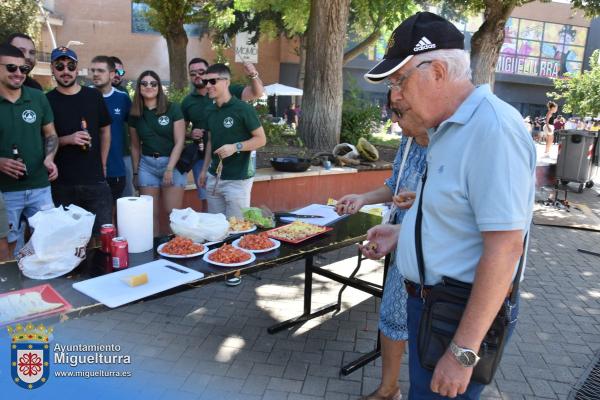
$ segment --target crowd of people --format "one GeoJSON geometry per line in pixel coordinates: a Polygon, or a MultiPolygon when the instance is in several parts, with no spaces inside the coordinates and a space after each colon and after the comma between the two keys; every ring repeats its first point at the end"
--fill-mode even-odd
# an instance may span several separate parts
{"type": "Polygon", "coordinates": [[[231,84],[231,71],[225,64],[210,64],[202,58],[193,58],[187,66],[193,89],[181,104],[169,101],[158,74],[151,70],[143,71],[134,82],[134,94],[132,100],[123,86],[125,74],[123,62],[116,56],[97,55],[90,62],[91,87],[83,86],[78,81],[80,69],[78,56],[72,49],[62,46],[52,50],[50,68],[57,87],[46,93],[29,74],[35,65],[36,51],[33,40],[25,34],[15,33],[0,48],[0,112],[4,117],[0,121],[0,259],[4,260],[16,255],[25,243],[26,219],[38,212],[58,206],[77,205],[96,215],[92,234],[98,235],[101,225],[115,223],[116,199],[136,193],[152,196],[154,207],[154,234],[161,232],[158,215],[161,208],[168,214],[175,208],[182,208],[188,172],[192,170],[204,210],[241,218],[243,208],[249,206],[254,173],[250,160],[250,153],[266,144],[266,138],[256,111],[248,102],[263,95],[263,85],[254,66],[246,62],[244,69],[251,83],[247,86],[231,84]]]}

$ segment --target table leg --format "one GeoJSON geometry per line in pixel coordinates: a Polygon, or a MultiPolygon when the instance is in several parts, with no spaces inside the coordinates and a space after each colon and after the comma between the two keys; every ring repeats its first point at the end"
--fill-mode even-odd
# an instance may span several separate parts
{"type": "Polygon", "coordinates": [[[338,305],[335,303],[324,306],[317,309],[311,313],[312,289],[313,259],[313,256],[308,256],[305,261],[305,276],[304,299],[304,311],[302,315],[274,325],[267,329],[268,333],[273,334],[291,327],[336,310],[338,305]]]}

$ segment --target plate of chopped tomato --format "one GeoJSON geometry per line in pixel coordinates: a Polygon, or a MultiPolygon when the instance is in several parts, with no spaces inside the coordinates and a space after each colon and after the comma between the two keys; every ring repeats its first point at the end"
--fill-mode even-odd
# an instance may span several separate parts
{"type": "Polygon", "coordinates": [[[191,239],[179,236],[177,236],[169,241],[158,246],[157,249],[158,254],[165,257],[174,258],[190,258],[199,256],[204,254],[208,251],[208,247],[206,245],[198,243],[194,243],[191,239]]]}
{"type": "Polygon", "coordinates": [[[268,237],[267,233],[263,232],[258,234],[251,234],[245,235],[232,242],[232,246],[255,253],[259,253],[268,252],[279,248],[281,244],[279,240],[272,239],[268,237]]]}
{"type": "Polygon", "coordinates": [[[256,257],[253,253],[233,246],[229,244],[224,244],[220,247],[212,250],[204,254],[203,260],[214,265],[228,267],[235,267],[245,265],[255,261],[256,257]]]}

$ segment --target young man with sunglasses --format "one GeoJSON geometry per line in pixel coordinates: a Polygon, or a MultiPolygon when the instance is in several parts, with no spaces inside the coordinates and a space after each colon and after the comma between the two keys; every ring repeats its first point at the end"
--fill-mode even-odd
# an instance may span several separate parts
{"type": "Polygon", "coordinates": [[[9,35],[6,41],[6,43],[10,44],[20,49],[23,53],[25,57],[25,62],[30,68],[23,85],[29,87],[40,90],[42,90],[42,86],[39,83],[29,76],[29,73],[34,69],[36,62],[36,58],[37,54],[36,50],[35,45],[32,38],[26,34],[20,33],[14,33],[9,35]]]}
{"type": "Polygon", "coordinates": [[[92,88],[82,86],[77,83],[78,69],[78,59],[75,52],[65,47],[58,47],[51,52],[51,69],[58,86],[48,93],[47,97],[54,112],[56,129],[59,137],[60,149],[55,159],[62,175],[52,184],[52,194],[55,204],[66,206],[75,204],[95,214],[94,233],[98,234],[100,225],[112,223],[112,194],[106,180],[107,162],[111,139],[110,125],[112,121],[100,92],[92,88]]]}
{"type": "MultiPolygon", "coordinates": [[[[200,127],[205,119],[205,112],[207,107],[214,102],[208,95],[208,90],[202,81],[209,66],[207,61],[201,58],[193,58],[188,65],[188,69],[190,80],[194,88],[182,101],[182,111],[187,125],[192,124],[189,138],[198,141],[202,141],[204,149],[200,154],[199,160],[194,164],[193,169],[194,178],[198,188],[198,196],[202,203],[202,208],[206,210],[206,190],[198,184],[198,180],[202,172],[206,175],[206,171],[210,163],[211,156],[210,151],[211,146],[208,137],[200,127]],[[202,171],[203,166],[206,168],[202,171]]],[[[249,101],[257,99],[261,97],[264,91],[263,84],[254,65],[250,63],[244,63],[244,70],[251,83],[246,86],[238,84],[233,84],[229,86],[229,90],[232,96],[245,101],[249,101]]]]}
{"type": "MultiPolygon", "coordinates": [[[[131,154],[131,146],[129,134],[129,129],[125,128],[123,139],[123,160],[125,167],[126,174],[125,177],[125,187],[122,194],[124,197],[135,196],[135,189],[133,185],[133,170],[131,154]]],[[[117,90],[129,95],[129,93],[124,85],[124,79],[126,71],[125,71],[123,63],[120,58],[114,56],[109,57],[113,62],[115,66],[115,73],[112,79],[112,86],[117,90]]]]}
{"type": "Polygon", "coordinates": [[[53,123],[54,119],[50,105],[42,92],[23,85],[27,74],[30,70],[21,51],[11,44],[0,45],[0,189],[3,194],[9,227],[8,241],[17,252],[24,244],[23,232],[24,228],[20,223],[22,216],[29,218],[39,211],[54,207],[48,182],[57,178],[58,172],[54,159],[58,146],[58,140],[53,123]]]}
{"type": "Polygon", "coordinates": [[[198,181],[199,185],[207,188],[208,213],[222,213],[230,217],[242,217],[242,208],[249,207],[254,172],[250,164],[250,152],[265,145],[266,141],[265,134],[257,114],[253,107],[233,96],[229,89],[231,73],[228,67],[223,64],[214,64],[207,69],[203,82],[207,89],[209,97],[214,100],[214,104],[207,107],[206,116],[203,127],[210,132],[209,136],[212,143],[211,164],[206,175],[204,167],[198,181]],[[223,165],[220,173],[216,172],[219,164],[223,165]]]}
{"type": "Polygon", "coordinates": [[[91,62],[91,68],[92,80],[95,88],[101,92],[112,120],[111,127],[111,136],[110,149],[107,162],[107,180],[111,189],[114,207],[117,199],[123,196],[123,192],[126,184],[126,169],[124,161],[125,125],[128,118],[131,107],[131,100],[127,94],[112,87],[112,79],[115,74],[115,65],[110,57],[101,55],[93,58],[91,62]]]}
{"type": "Polygon", "coordinates": [[[115,66],[114,76],[112,78],[112,86],[116,89],[123,92],[127,93],[127,89],[123,86],[125,74],[125,70],[122,62],[119,58],[115,56],[110,56],[111,60],[115,66]]]}

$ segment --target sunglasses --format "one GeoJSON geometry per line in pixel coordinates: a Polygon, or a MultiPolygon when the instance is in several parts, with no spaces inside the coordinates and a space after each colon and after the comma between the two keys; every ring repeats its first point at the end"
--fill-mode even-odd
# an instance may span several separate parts
{"type": "Polygon", "coordinates": [[[18,66],[14,64],[1,64],[0,62],[0,65],[4,65],[6,69],[9,73],[13,73],[17,71],[17,69],[23,74],[27,74],[31,71],[31,67],[27,65],[22,65],[18,66]]]}
{"type": "Polygon", "coordinates": [[[209,83],[214,86],[215,84],[216,86],[217,81],[223,80],[227,80],[229,78],[219,77],[217,78],[207,79],[203,79],[202,81],[205,86],[209,84],[209,83]]]}
{"type": "Polygon", "coordinates": [[[198,70],[193,70],[189,72],[189,75],[192,77],[201,76],[205,74],[206,72],[206,70],[205,69],[202,69],[198,70]]]}
{"type": "Polygon", "coordinates": [[[154,88],[158,87],[158,82],[156,81],[141,81],[140,84],[141,86],[146,87],[150,86],[150,87],[154,88]]]}
{"type": "Polygon", "coordinates": [[[116,69],[115,71],[116,75],[120,76],[124,76],[125,74],[125,70],[123,69],[116,69]]]}
{"type": "Polygon", "coordinates": [[[57,71],[62,72],[65,68],[65,67],[71,72],[75,71],[77,67],[77,63],[76,63],[72,61],[66,64],[62,63],[59,62],[54,64],[54,67],[57,71]]]}

